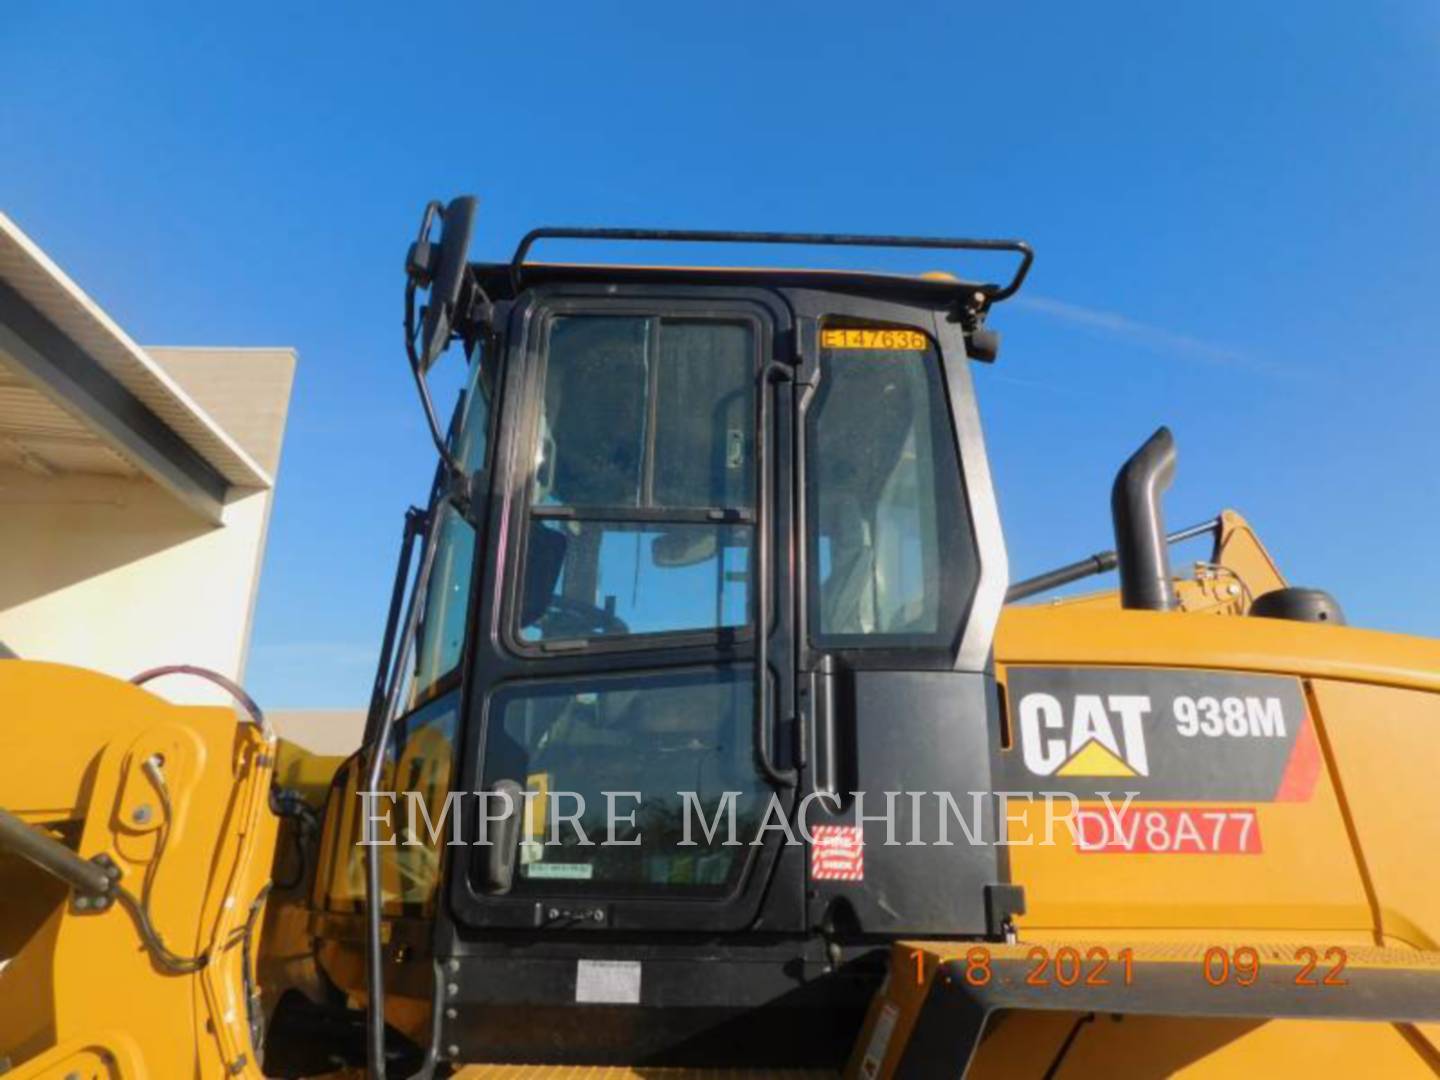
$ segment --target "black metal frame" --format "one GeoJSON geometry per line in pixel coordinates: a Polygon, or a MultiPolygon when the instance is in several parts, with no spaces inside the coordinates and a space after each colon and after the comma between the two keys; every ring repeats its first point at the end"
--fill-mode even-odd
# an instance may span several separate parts
{"type": "Polygon", "coordinates": [[[772,232],[756,231],[651,229],[579,227],[542,227],[530,231],[522,238],[509,264],[512,287],[519,294],[526,257],[534,244],[541,239],[569,239],[623,241],[686,242],[811,246],[830,246],[1007,252],[1020,255],[1022,259],[1007,285],[956,283],[965,292],[982,291],[987,305],[1002,301],[1014,295],[1022,285],[1033,263],[1034,252],[1026,242],[1014,239],[949,238],[890,235],[772,232]]]}
{"type": "MultiPolygon", "coordinates": [[[[529,317],[524,365],[528,374],[524,393],[533,404],[513,421],[522,426],[521,441],[533,447],[540,419],[550,325],[555,315],[599,315],[696,319],[712,318],[749,323],[755,333],[757,355],[770,347],[770,334],[758,308],[678,295],[671,290],[646,290],[632,303],[627,301],[630,291],[600,296],[593,290],[533,289],[543,300],[529,317]]],[[[730,512],[719,518],[710,510],[625,508],[623,518],[603,512],[593,513],[583,508],[529,506],[530,464],[521,454],[517,459],[522,474],[513,477],[514,497],[521,500],[520,510],[507,526],[508,543],[515,554],[511,579],[517,585],[502,602],[501,639],[509,651],[524,657],[549,657],[572,646],[565,642],[527,643],[518,634],[519,583],[524,581],[528,525],[534,519],[685,523],[755,527],[758,545],[763,526],[763,509],[756,513],[730,512]]],[[[736,627],[626,635],[615,639],[592,638],[582,644],[585,653],[628,653],[643,649],[716,646],[744,642],[752,636],[752,625],[736,627]]],[[[757,392],[757,416],[764,393],[757,392]]],[[[760,506],[760,485],[756,486],[756,506],[760,506]]],[[[764,450],[757,445],[757,464],[764,450]]]]}
{"type": "MultiPolygon", "coordinates": [[[[533,462],[531,451],[543,403],[543,352],[548,320],[552,314],[601,310],[610,315],[627,309],[660,316],[739,318],[756,323],[761,361],[782,351],[792,332],[788,309],[774,292],[760,289],[649,285],[611,286],[549,285],[532,287],[512,309],[507,330],[504,402],[496,429],[504,429],[493,464],[488,529],[501,543],[477,552],[476,579],[467,661],[468,681],[456,781],[461,790],[480,790],[491,699],[502,686],[535,679],[559,680],[612,674],[620,661],[628,673],[658,673],[756,662],[756,636],[753,632],[657,634],[615,643],[593,638],[586,648],[548,651],[519,640],[514,628],[533,462]]],[[[595,897],[591,905],[607,909],[606,918],[581,934],[622,926],[703,932],[735,930],[753,922],[774,880],[782,839],[772,834],[755,854],[736,892],[724,899],[595,897]]],[[[451,862],[445,889],[450,913],[464,926],[530,928],[563,936],[565,927],[534,927],[535,897],[493,897],[476,892],[465,866],[468,849],[451,862]]],[[[769,411],[770,437],[757,439],[757,468],[772,477],[771,494],[775,507],[788,508],[794,500],[788,465],[793,437],[787,385],[760,388],[756,411],[767,392],[784,397],[784,403],[769,411]]],[[[772,569],[770,578],[781,577],[766,644],[772,656],[773,701],[793,700],[795,664],[787,660],[794,636],[786,612],[795,610],[789,584],[772,569]]],[[[795,732],[776,708],[770,738],[792,760],[795,732]]],[[[794,544],[793,523],[787,508],[780,524],[785,545],[794,544]]],[[[756,509],[757,545],[768,514],[756,509]]],[[[757,378],[767,365],[758,363],[757,378]]]]}
{"type": "MultiPolygon", "coordinates": [[[[799,652],[802,671],[813,671],[823,655],[833,655],[850,669],[921,670],[948,670],[954,667],[956,651],[972,616],[978,580],[969,582],[960,606],[952,639],[920,646],[855,640],[818,648],[812,624],[816,617],[816,599],[810,591],[809,504],[803,494],[809,486],[808,442],[804,428],[814,401],[814,384],[806,387],[800,402],[798,441],[799,474],[796,488],[802,492],[799,507],[799,537],[795,572],[801,580],[806,602],[800,611],[799,652]]],[[[799,318],[815,326],[814,340],[806,341],[807,363],[819,364],[819,321],[825,318],[854,319],[921,330],[934,344],[937,353],[949,359],[949,350],[964,349],[958,335],[944,335],[941,322],[923,308],[807,290],[786,292],[799,318]]],[[[956,406],[958,398],[969,389],[952,385],[948,365],[940,373],[949,424],[948,433],[954,442],[958,459],[962,458],[962,438],[956,406]]],[[[980,560],[978,537],[962,463],[960,509],[978,567],[980,560]]]]}

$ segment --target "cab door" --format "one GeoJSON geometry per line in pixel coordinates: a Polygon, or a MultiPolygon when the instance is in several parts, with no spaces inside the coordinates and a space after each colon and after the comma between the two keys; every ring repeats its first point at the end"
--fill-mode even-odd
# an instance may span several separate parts
{"type": "Polygon", "coordinates": [[[794,610],[789,571],[794,532],[792,387],[767,377],[789,332],[789,314],[773,295],[759,290],[568,286],[532,291],[513,310],[504,415],[505,456],[490,534],[504,538],[487,556],[466,714],[466,748],[456,788],[475,793],[468,835],[506,844],[498,860],[486,845],[461,848],[450,873],[453,915],[462,928],[529,928],[540,932],[740,929],[754,924],[781,861],[792,867],[767,902],[782,901],[797,929],[803,921],[800,853],[782,861],[783,829],[762,829],[767,817],[792,813],[796,780],[794,610]],[[513,784],[526,805],[510,833],[481,819],[503,808],[488,796],[513,784]]]}
{"type": "Polygon", "coordinates": [[[798,658],[806,729],[814,734],[810,793],[823,794],[810,817],[864,858],[813,858],[807,883],[813,925],[847,924],[865,934],[935,936],[996,934],[1006,916],[1004,848],[996,846],[992,759],[1002,742],[991,646],[1006,581],[1005,555],[961,329],[943,307],[902,304],[809,290],[789,290],[804,355],[798,402],[798,475],[802,478],[798,658]]]}

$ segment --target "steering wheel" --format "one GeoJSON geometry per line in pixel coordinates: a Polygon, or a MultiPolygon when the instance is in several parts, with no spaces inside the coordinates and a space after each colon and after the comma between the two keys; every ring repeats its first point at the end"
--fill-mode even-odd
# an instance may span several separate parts
{"type": "Polygon", "coordinates": [[[628,625],[612,613],[595,605],[563,595],[554,595],[550,600],[543,615],[533,623],[541,632],[542,639],[588,638],[592,637],[629,634],[628,625]]]}

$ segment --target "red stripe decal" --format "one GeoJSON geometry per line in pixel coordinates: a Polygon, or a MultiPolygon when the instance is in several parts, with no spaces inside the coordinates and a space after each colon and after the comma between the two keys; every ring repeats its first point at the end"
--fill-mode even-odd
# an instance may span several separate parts
{"type": "Polygon", "coordinates": [[[1278,802],[1304,802],[1310,800],[1320,770],[1321,758],[1312,720],[1307,710],[1274,798],[1278,802]]]}
{"type": "Polygon", "coordinates": [[[816,880],[859,882],[864,878],[863,839],[859,826],[820,825],[813,828],[813,841],[811,849],[811,879],[816,880]]]}

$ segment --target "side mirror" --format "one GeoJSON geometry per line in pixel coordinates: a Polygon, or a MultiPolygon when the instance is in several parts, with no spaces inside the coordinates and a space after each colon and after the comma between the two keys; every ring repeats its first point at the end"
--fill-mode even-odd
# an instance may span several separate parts
{"type": "Polygon", "coordinates": [[[416,286],[429,288],[428,302],[422,312],[418,357],[421,370],[427,372],[448,345],[460,301],[478,203],[476,196],[459,196],[443,208],[435,201],[427,206],[418,237],[407,255],[406,265],[407,275],[416,286]],[[439,238],[432,245],[430,235],[437,217],[440,223],[439,238]]]}
{"type": "Polygon", "coordinates": [[[651,557],[656,566],[666,568],[679,568],[692,566],[715,558],[718,546],[715,532],[706,532],[689,529],[664,531],[651,542],[651,557]]]}
{"type": "Polygon", "coordinates": [[[460,196],[445,206],[433,201],[426,206],[417,238],[406,255],[405,324],[406,350],[433,441],[450,474],[463,479],[463,471],[450,453],[426,382],[426,373],[447,347],[468,296],[465,288],[469,249],[478,203],[474,196],[460,196]],[[416,298],[420,289],[428,289],[428,303],[421,309],[417,327],[416,298]],[[438,219],[439,236],[431,240],[438,219]]]}

